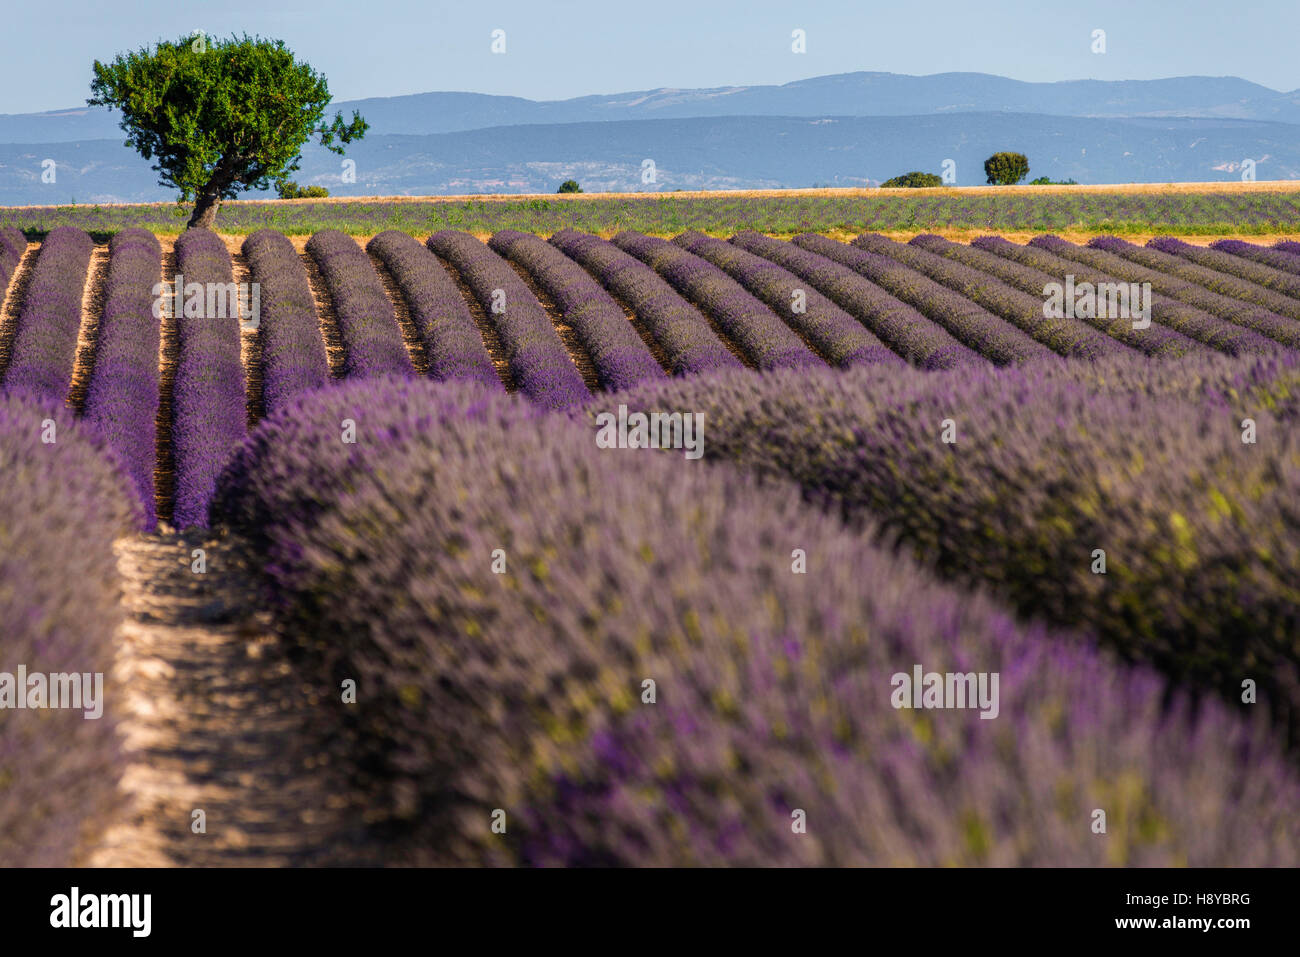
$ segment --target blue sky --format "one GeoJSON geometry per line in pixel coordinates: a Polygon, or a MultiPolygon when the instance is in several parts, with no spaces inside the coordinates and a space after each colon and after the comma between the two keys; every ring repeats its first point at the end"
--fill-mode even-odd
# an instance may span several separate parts
{"type": "Polygon", "coordinates": [[[280,38],[327,77],[337,100],[441,90],[461,90],[548,99],[660,87],[704,87],[785,82],[825,74],[863,70],[918,74],[977,70],[1032,81],[1076,79],[1142,79],[1191,74],[1236,75],[1278,90],[1300,89],[1300,58],[1294,53],[1300,25],[1299,0],[1233,3],[1222,0],[1129,0],[1122,2],[927,0],[916,2],[653,0],[528,0],[524,2],[431,2],[427,0],[118,0],[33,0],[6,4],[0,36],[0,113],[31,112],[83,104],[93,60],[198,29],[217,35],[245,32],[280,38]],[[506,30],[506,55],[490,53],[492,30],[506,30]],[[1092,30],[1106,30],[1107,53],[1090,52],[1092,30]],[[791,31],[806,31],[807,53],[791,53],[791,31]]]}

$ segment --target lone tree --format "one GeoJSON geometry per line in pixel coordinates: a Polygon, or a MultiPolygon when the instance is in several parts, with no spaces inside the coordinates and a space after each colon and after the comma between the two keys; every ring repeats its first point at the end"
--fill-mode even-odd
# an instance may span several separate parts
{"type": "Polygon", "coordinates": [[[583,191],[578,182],[571,179],[563,182],[558,189],[556,193],[582,193],[583,191]]]}
{"type": "Polygon", "coordinates": [[[160,184],[180,189],[180,201],[196,200],[188,226],[211,228],[221,202],[249,189],[267,190],[271,183],[282,184],[299,168],[300,150],[310,137],[318,136],[321,145],[340,155],[345,151],[341,145],[362,137],[369,126],[356,111],[347,125],[339,112],[327,126],[322,119],[331,98],[325,78],[305,63],[298,62],[282,41],[247,37],[218,40],[200,35],[120,55],[109,65],[96,60],[88,105],[112,107],[122,112],[122,128],[128,135],[127,144],[138,150],[160,174],[160,184]]]}
{"type": "Polygon", "coordinates": [[[1029,172],[1028,158],[1023,154],[1011,152],[999,152],[994,154],[985,161],[984,166],[988,185],[1013,185],[1020,182],[1029,172]]]}

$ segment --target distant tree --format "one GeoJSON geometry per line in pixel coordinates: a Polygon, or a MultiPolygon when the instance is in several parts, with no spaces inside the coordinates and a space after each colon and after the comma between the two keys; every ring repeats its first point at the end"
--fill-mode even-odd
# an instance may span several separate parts
{"type": "Polygon", "coordinates": [[[1052,180],[1047,177],[1040,177],[1030,181],[1030,185],[1078,185],[1076,181],[1072,179],[1057,181],[1052,180]]]}
{"type": "Polygon", "coordinates": [[[901,187],[912,188],[924,188],[942,186],[942,180],[940,176],[933,174],[918,171],[914,171],[906,174],[889,179],[881,183],[881,188],[897,188],[901,187]]]}
{"type": "Polygon", "coordinates": [[[999,152],[994,154],[985,161],[984,166],[988,185],[1013,185],[1018,183],[1028,175],[1029,169],[1028,159],[1025,155],[1012,152],[999,152]]]}
{"type": "Polygon", "coordinates": [[[570,179],[562,183],[556,193],[582,193],[583,191],[581,187],[577,181],[570,179]]]}
{"type": "Polygon", "coordinates": [[[189,227],[212,227],[221,202],[249,189],[265,190],[299,168],[300,150],[310,137],[319,136],[319,144],[341,155],[345,144],[362,137],[369,126],[356,112],[346,125],[339,112],[327,126],[322,119],[331,98],[325,78],[304,62],[298,62],[282,41],[247,37],[220,40],[198,35],[120,55],[108,65],[95,60],[89,105],[119,109],[128,143],[148,159],[158,159],[153,169],[160,173],[160,184],[180,189],[180,201],[196,200],[189,227]]]}
{"type": "Polygon", "coordinates": [[[300,186],[292,180],[285,180],[277,184],[277,192],[280,199],[323,198],[330,196],[327,188],[319,186],[300,186]]]}

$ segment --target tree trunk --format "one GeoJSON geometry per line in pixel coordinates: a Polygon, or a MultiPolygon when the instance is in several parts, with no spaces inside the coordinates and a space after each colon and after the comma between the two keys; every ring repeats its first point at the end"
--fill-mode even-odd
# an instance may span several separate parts
{"type": "Polygon", "coordinates": [[[210,229],[214,227],[216,215],[220,206],[220,193],[215,191],[211,192],[203,191],[197,195],[193,213],[186,228],[201,228],[210,229]]]}

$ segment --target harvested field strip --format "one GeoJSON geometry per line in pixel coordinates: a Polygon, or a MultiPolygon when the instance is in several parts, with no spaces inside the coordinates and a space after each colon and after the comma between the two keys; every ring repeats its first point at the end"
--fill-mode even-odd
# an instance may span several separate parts
{"type": "Polygon", "coordinates": [[[383,286],[394,311],[411,363],[418,375],[427,377],[429,370],[429,361],[426,347],[420,338],[411,315],[409,306],[398,284],[390,271],[379,256],[366,250],[371,262],[383,286]]]}
{"type": "MultiPolygon", "coordinates": [[[[244,370],[246,390],[247,426],[251,431],[266,413],[262,387],[261,335],[260,326],[255,329],[244,323],[241,316],[241,360],[244,370]]],[[[241,289],[251,289],[251,273],[246,259],[240,249],[230,250],[234,282],[241,285],[241,289]]]]}
{"type": "MultiPolygon", "coordinates": [[[[171,521],[173,514],[175,487],[175,466],[171,437],[172,433],[173,399],[179,348],[176,318],[167,315],[166,310],[161,321],[159,352],[159,405],[157,419],[157,464],[155,475],[156,510],[160,521],[171,521]]],[[[160,240],[162,248],[162,273],[163,295],[173,294],[177,267],[174,238],[164,238],[160,240]]]]}
{"type": "Polygon", "coordinates": [[[11,359],[14,340],[16,335],[18,315],[25,300],[34,265],[39,254],[40,245],[36,243],[29,243],[22,259],[10,279],[9,286],[0,315],[0,381],[3,381],[11,359]]]}
{"type": "Polygon", "coordinates": [[[326,750],[327,739],[320,727],[325,688],[305,687],[283,654],[259,602],[256,580],[233,541],[200,535],[170,535],[121,539],[116,548],[127,614],[114,665],[126,695],[121,719],[129,765],[122,780],[127,813],[82,855],[90,866],[286,866],[383,863],[367,857],[359,841],[365,808],[352,794],[343,771],[326,750]],[[195,574],[191,564],[195,547],[206,553],[206,572],[195,574]],[[192,832],[195,809],[204,811],[205,833],[192,832]]]}
{"type": "Polygon", "coordinates": [[[83,409],[95,358],[106,294],[106,287],[110,255],[107,244],[95,246],[87,274],[81,310],[81,324],[73,373],[68,396],[68,403],[79,415],[83,409]]]}
{"type": "Polygon", "coordinates": [[[298,253],[306,269],[315,304],[332,377],[338,379],[343,377],[345,354],[338,322],[328,287],[313,257],[303,249],[298,253]]]}
{"type": "Polygon", "coordinates": [[[432,253],[442,266],[454,280],[474,319],[494,367],[507,391],[512,393],[518,391],[518,385],[510,370],[504,347],[497,331],[480,303],[460,273],[452,264],[442,257],[432,253]]]}

